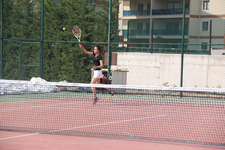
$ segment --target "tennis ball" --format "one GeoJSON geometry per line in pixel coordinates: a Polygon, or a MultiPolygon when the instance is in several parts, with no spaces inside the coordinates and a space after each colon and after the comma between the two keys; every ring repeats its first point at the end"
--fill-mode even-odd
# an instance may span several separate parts
{"type": "Polygon", "coordinates": [[[141,95],[138,96],[141,97],[141,95]]]}
{"type": "Polygon", "coordinates": [[[64,30],[67,28],[63,27],[63,31],[64,30]]]}

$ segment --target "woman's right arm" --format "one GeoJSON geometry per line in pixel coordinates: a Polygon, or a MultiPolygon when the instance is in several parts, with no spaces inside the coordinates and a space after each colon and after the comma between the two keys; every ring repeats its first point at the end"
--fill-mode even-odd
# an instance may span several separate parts
{"type": "Polygon", "coordinates": [[[88,51],[82,46],[84,45],[79,44],[80,48],[82,48],[85,54],[92,55],[93,55],[93,52],[88,51]]]}

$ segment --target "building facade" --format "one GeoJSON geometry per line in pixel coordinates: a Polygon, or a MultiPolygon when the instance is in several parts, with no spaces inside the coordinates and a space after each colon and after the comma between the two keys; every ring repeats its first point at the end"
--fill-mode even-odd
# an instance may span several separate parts
{"type": "MultiPolygon", "coordinates": [[[[180,49],[181,45],[175,43],[181,43],[182,37],[183,8],[183,0],[119,0],[120,4],[119,9],[119,34],[124,42],[133,43],[127,46],[130,47],[150,47],[150,45],[145,43],[152,43],[154,40],[154,43],[173,43],[175,44],[155,45],[154,44],[154,48],[167,48],[180,49]]],[[[184,34],[184,42],[188,44],[185,45],[185,49],[200,50],[208,50],[210,41],[213,44],[225,44],[225,9],[223,9],[225,2],[224,0],[186,0],[184,34]],[[212,22],[212,26],[210,26],[210,19],[212,22]]],[[[224,48],[224,45],[213,45],[212,48],[224,48]]]]}

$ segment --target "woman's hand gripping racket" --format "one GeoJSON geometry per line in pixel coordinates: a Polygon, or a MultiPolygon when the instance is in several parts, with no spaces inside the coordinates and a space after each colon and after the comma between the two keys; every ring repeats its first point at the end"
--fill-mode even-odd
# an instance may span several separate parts
{"type": "Polygon", "coordinates": [[[79,44],[81,44],[80,41],[82,32],[81,31],[80,27],[76,25],[75,24],[72,28],[72,32],[75,37],[76,37],[79,42],[79,44]]]}

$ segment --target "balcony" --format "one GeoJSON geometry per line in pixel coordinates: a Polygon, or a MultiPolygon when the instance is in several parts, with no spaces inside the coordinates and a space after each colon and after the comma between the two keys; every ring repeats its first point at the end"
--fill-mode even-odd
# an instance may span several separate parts
{"type": "MultiPolygon", "coordinates": [[[[176,30],[154,30],[154,35],[182,35],[182,30],[180,29],[176,30]]],[[[148,30],[129,30],[129,34],[130,36],[135,35],[149,35],[150,33],[150,31],[148,30]]],[[[127,36],[127,30],[123,30],[123,35],[126,36],[127,36]]],[[[183,34],[188,35],[188,30],[185,30],[185,33],[183,34]]]]}
{"type": "Polygon", "coordinates": [[[145,16],[150,15],[150,10],[146,10],[140,11],[137,10],[133,11],[123,11],[123,16],[145,16]]]}
{"type": "MultiPolygon", "coordinates": [[[[149,30],[129,30],[129,34],[130,36],[135,35],[149,35],[150,31],[149,33],[149,30]]],[[[128,36],[127,35],[127,30],[123,30],[124,32],[123,31],[124,35],[128,36]]]]}
{"type": "MultiPolygon", "coordinates": [[[[153,31],[154,35],[182,35],[182,29],[177,29],[179,30],[154,30],[154,33],[153,31]]],[[[185,31],[184,35],[188,35],[188,30],[185,30],[185,31]]]]}
{"type": "MultiPolygon", "coordinates": [[[[128,47],[130,48],[124,47],[116,47],[115,51],[113,52],[139,52],[152,53],[151,48],[145,47],[128,47]]],[[[180,54],[182,53],[182,49],[166,48],[154,48],[153,51],[153,53],[159,53],[176,54],[180,54]]],[[[186,54],[199,54],[208,55],[209,53],[209,51],[207,50],[190,49],[189,49],[184,49],[183,53],[186,54]]]]}
{"type": "MultiPolygon", "coordinates": [[[[152,11],[152,15],[168,15],[179,14],[183,14],[183,10],[182,8],[180,9],[153,9],[152,11]]],[[[123,11],[123,16],[145,16],[150,15],[150,10],[144,10],[142,11],[135,10],[131,11],[123,11]]],[[[189,14],[189,11],[191,10],[187,9],[186,10],[186,14],[189,14]]]]}
{"type": "MultiPolygon", "coordinates": [[[[183,14],[183,9],[182,8],[180,9],[153,9],[152,11],[152,15],[168,15],[179,14],[183,14]]],[[[186,9],[186,14],[189,14],[189,9],[186,9]]]]}

